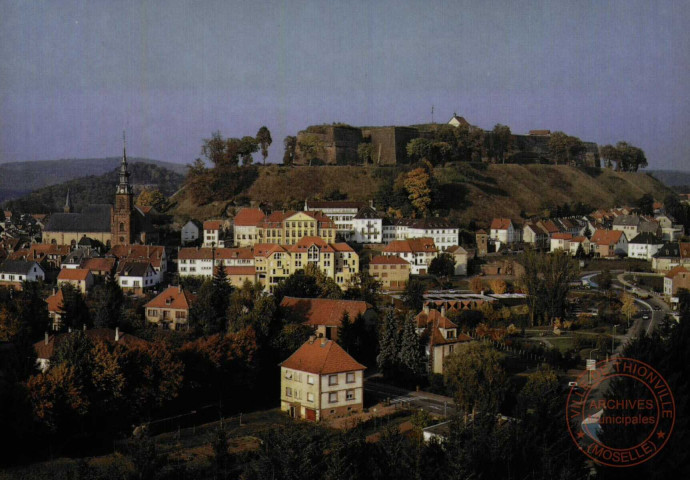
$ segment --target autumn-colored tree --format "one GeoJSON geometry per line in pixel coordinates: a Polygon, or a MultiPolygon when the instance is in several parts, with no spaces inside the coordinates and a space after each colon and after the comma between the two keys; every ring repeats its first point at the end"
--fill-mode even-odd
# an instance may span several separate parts
{"type": "Polygon", "coordinates": [[[168,202],[167,198],[161,193],[159,189],[153,188],[144,188],[141,192],[137,198],[136,203],[139,206],[150,206],[155,208],[156,210],[161,211],[165,210],[167,208],[168,202]]]}
{"type": "Polygon", "coordinates": [[[408,197],[412,205],[420,216],[425,216],[428,212],[431,201],[431,190],[429,186],[430,175],[425,168],[416,168],[405,175],[405,177],[403,185],[408,194],[408,197]]]}
{"type": "Polygon", "coordinates": [[[0,341],[10,342],[19,334],[21,326],[20,322],[15,313],[9,310],[6,306],[2,305],[0,308],[0,341]]]}
{"type": "Polygon", "coordinates": [[[477,410],[484,412],[497,412],[506,393],[508,386],[506,374],[502,366],[503,356],[487,344],[471,342],[455,349],[454,353],[444,359],[444,379],[447,386],[452,391],[458,407],[466,412],[477,410]]]}
{"type": "Polygon", "coordinates": [[[505,281],[501,279],[494,279],[490,281],[490,287],[492,291],[496,294],[502,294],[506,292],[507,290],[507,285],[505,281]]]}
{"type": "Polygon", "coordinates": [[[482,279],[479,277],[475,277],[470,280],[470,285],[469,285],[472,292],[477,294],[482,292],[484,289],[484,285],[482,279]]]}
{"type": "Polygon", "coordinates": [[[75,374],[74,367],[65,364],[55,366],[48,371],[29,378],[27,386],[36,419],[52,433],[60,431],[64,432],[71,426],[76,426],[78,420],[88,412],[89,402],[84,394],[75,374]]]}
{"type": "Polygon", "coordinates": [[[622,304],[621,311],[626,317],[628,322],[630,322],[631,318],[639,311],[636,305],[634,296],[626,292],[622,294],[621,299],[622,304]]]}

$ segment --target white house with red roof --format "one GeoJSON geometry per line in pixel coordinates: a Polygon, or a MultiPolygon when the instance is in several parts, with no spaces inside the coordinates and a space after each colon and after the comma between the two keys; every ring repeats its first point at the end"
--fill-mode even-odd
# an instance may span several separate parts
{"type": "Polygon", "coordinates": [[[435,374],[443,374],[444,361],[447,357],[455,352],[458,345],[464,343],[471,341],[471,337],[458,331],[457,325],[446,317],[440,310],[431,309],[426,304],[424,310],[416,316],[415,321],[418,334],[428,334],[429,342],[426,348],[426,352],[429,359],[429,371],[435,374]]]}
{"type": "Polygon", "coordinates": [[[93,286],[94,282],[94,278],[90,270],[78,268],[80,269],[61,269],[57,278],[57,285],[60,289],[64,284],[69,284],[73,286],[83,294],[86,294],[93,286]]]}
{"type": "Polygon", "coordinates": [[[260,208],[243,208],[238,211],[233,220],[233,238],[235,247],[250,247],[260,242],[260,232],[258,226],[264,219],[266,215],[260,208]]]}
{"type": "Polygon", "coordinates": [[[224,247],[224,244],[221,233],[223,230],[224,221],[220,220],[208,220],[203,223],[203,237],[202,246],[206,248],[219,247],[224,247]]]}
{"type": "Polygon", "coordinates": [[[438,250],[432,238],[414,238],[416,239],[398,240],[393,241],[386,246],[382,252],[382,254],[387,256],[394,255],[406,260],[410,264],[411,274],[415,275],[426,274],[431,261],[438,255],[438,250]]]}
{"type": "Polygon", "coordinates": [[[628,242],[625,232],[618,230],[613,230],[597,229],[590,240],[590,247],[595,256],[602,258],[613,258],[617,256],[625,256],[628,252],[628,242]]]}
{"type": "Polygon", "coordinates": [[[490,228],[490,238],[496,242],[500,242],[502,244],[512,244],[520,241],[520,235],[519,230],[516,229],[511,219],[507,218],[493,218],[490,228]]]}
{"type": "Polygon", "coordinates": [[[340,417],[363,411],[363,373],[366,367],[355,360],[334,341],[323,338],[312,337],[280,365],[281,387],[281,410],[287,412],[291,417],[315,421],[333,417],[340,417]]]}
{"type": "Polygon", "coordinates": [[[243,268],[242,272],[247,272],[246,268],[253,268],[255,264],[254,256],[250,248],[196,248],[191,247],[187,248],[181,248],[178,253],[178,272],[180,277],[202,277],[209,278],[213,276],[214,270],[214,264],[213,260],[215,259],[215,268],[223,264],[226,268],[226,272],[229,276],[230,272],[239,273],[239,271],[234,268],[239,267],[243,268]]]}

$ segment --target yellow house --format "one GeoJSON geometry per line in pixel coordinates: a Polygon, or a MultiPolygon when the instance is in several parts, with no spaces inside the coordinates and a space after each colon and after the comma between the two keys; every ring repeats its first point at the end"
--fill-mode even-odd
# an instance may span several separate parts
{"type": "Polygon", "coordinates": [[[320,212],[294,212],[274,212],[263,219],[257,224],[258,238],[258,243],[270,243],[282,245],[295,245],[302,237],[319,237],[327,243],[335,242],[337,228],[334,222],[328,217],[320,212]]]}
{"type": "Polygon", "coordinates": [[[410,263],[402,258],[395,256],[377,256],[371,259],[368,269],[370,276],[381,282],[382,286],[384,290],[404,290],[409,279],[411,270],[410,263]]]}
{"type": "Polygon", "coordinates": [[[333,279],[342,289],[346,289],[359,271],[359,257],[355,251],[345,243],[339,243],[329,244],[320,237],[312,236],[299,239],[296,243],[291,245],[267,244],[258,244],[254,246],[255,267],[257,280],[262,284],[267,291],[271,291],[282,280],[312,264],[329,278],[333,279]]]}
{"type": "Polygon", "coordinates": [[[281,364],[281,410],[287,412],[291,417],[317,421],[326,418],[343,416],[363,411],[363,371],[367,368],[355,360],[336,343],[329,339],[312,337],[281,364]]]}

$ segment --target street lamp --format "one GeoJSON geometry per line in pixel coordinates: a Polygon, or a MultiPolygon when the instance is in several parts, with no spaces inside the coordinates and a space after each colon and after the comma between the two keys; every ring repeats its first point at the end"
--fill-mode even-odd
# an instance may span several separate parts
{"type": "MultiPolygon", "coordinates": [[[[588,385],[591,385],[591,370],[588,369],[588,385]]],[[[591,360],[592,354],[592,352],[593,354],[596,350],[598,353],[599,349],[592,349],[594,350],[590,351],[589,360],[591,360]]]]}

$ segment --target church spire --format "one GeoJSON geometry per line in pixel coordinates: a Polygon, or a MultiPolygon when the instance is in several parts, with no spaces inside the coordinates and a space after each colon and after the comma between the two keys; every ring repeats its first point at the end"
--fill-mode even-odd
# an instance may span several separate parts
{"type": "Polygon", "coordinates": [[[73,213],[73,205],[71,199],[70,193],[70,189],[69,188],[66,195],[66,199],[65,204],[63,209],[64,213],[73,213]]]}
{"type": "Polygon", "coordinates": [[[117,194],[132,194],[132,188],[128,181],[129,176],[126,152],[126,138],[124,130],[123,133],[123,152],[122,161],[120,166],[119,177],[119,183],[117,189],[117,194]]]}

